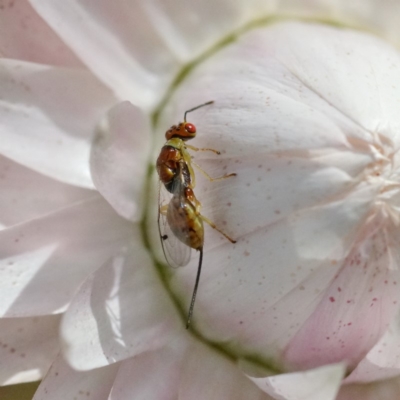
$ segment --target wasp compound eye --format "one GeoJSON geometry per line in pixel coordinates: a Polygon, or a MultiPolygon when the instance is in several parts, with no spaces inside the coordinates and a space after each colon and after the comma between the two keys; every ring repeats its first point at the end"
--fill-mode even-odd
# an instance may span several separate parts
{"type": "Polygon", "coordinates": [[[190,123],[186,123],[185,126],[185,130],[189,133],[196,133],[196,129],[195,125],[194,125],[190,123]]]}

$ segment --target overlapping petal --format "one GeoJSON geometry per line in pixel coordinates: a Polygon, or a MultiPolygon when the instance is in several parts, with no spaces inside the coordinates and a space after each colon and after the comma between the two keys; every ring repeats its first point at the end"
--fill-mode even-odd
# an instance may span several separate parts
{"type": "Polygon", "coordinates": [[[150,146],[150,130],[148,118],[139,109],[128,102],[124,102],[110,110],[99,128],[98,133],[92,147],[91,158],[91,170],[94,183],[97,189],[110,203],[120,215],[130,220],[138,220],[141,216],[144,199],[144,183],[147,172],[147,162],[150,146]]]}
{"type": "Polygon", "coordinates": [[[89,274],[101,266],[103,262],[117,252],[131,240],[131,225],[116,214],[106,201],[97,195],[94,197],[50,214],[0,231],[0,249],[1,257],[0,280],[0,290],[2,294],[0,298],[1,312],[3,316],[27,316],[44,315],[63,311],[81,283],[89,274]]]}
{"type": "Polygon", "coordinates": [[[85,370],[110,364],[147,351],[156,349],[167,343],[183,328],[175,306],[166,292],[150,257],[142,243],[138,225],[132,225],[130,241],[118,251],[97,271],[84,282],[64,316],[62,324],[62,337],[64,344],[64,353],[69,363],[78,370],[85,370]]]}
{"type": "Polygon", "coordinates": [[[36,171],[64,182],[87,188],[93,188],[89,168],[90,145],[96,125],[108,109],[117,102],[116,97],[86,70],[65,69],[10,60],[0,59],[0,123],[2,138],[0,145],[0,153],[36,171]]]}
{"type": "Polygon", "coordinates": [[[246,378],[232,361],[222,354],[194,340],[179,336],[170,345],[159,350],[147,352],[122,363],[120,367],[109,400],[148,399],[171,400],[179,398],[190,400],[206,399],[259,400],[267,400],[271,398],[260,390],[246,378]],[[148,378],[152,376],[157,379],[148,378]]]}
{"type": "Polygon", "coordinates": [[[68,206],[72,203],[78,202],[93,196],[95,192],[63,183],[47,177],[21,165],[5,157],[0,156],[0,179],[2,189],[0,193],[0,226],[7,227],[30,220],[68,206]]]}
{"type": "Polygon", "coordinates": [[[334,400],[339,389],[346,367],[342,364],[337,364],[318,368],[310,371],[283,374],[266,378],[251,378],[261,389],[276,399],[295,400],[334,400]]]}
{"type": "Polygon", "coordinates": [[[140,106],[147,108],[155,105],[166,91],[183,65],[208,50],[227,35],[251,20],[258,12],[271,10],[273,5],[271,1],[264,2],[257,0],[233,2],[221,0],[211,2],[163,1],[150,1],[132,0],[127,2],[118,0],[107,6],[103,2],[100,7],[97,2],[85,2],[78,0],[60,3],[56,2],[30,0],[36,10],[103,82],[110,86],[121,98],[126,99],[140,106]]]}
{"type": "Polygon", "coordinates": [[[244,398],[251,400],[267,400],[272,398],[261,391],[237,368],[234,362],[222,354],[187,336],[178,334],[170,344],[157,350],[148,351],[122,362],[89,371],[74,371],[59,357],[55,362],[35,395],[34,400],[42,400],[79,395],[102,399],[117,400],[146,398],[163,400],[181,398],[189,400],[204,399],[216,399],[226,398],[240,400],[244,398]]]}
{"type": "Polygon", "coordinates": [[[66,2],[38,1],[32,0],[31,3],[36,10],[63,39],[92,71],[122,99],[131,101],[135,104],[144,107],[149,107],[157,102],[171,80],[172,76],[178,72],[179,65],[154,27],[144,8],[144,3],[119,1],[107,4],[103,2],[100,7],[97,2],[83,2],[76,0],[66,2]]]}
{"type": "Polygon", "coordinates": [[[34,400],[66,399],[83,398],[90,398],[98,400],[108,400],[110,391],[118,369],[116,365],[106,367],[85,372],[73,370],[64,360],[60,354],[55,360],[47,375],[39,387],[33,399],[34,400]]]}

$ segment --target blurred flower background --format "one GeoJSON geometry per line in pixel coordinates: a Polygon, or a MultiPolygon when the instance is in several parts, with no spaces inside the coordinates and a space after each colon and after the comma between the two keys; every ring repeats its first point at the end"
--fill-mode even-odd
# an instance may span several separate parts
{"type": "Polygon", "coordinates": [[[397,399],[400,393],[399,246],[400,44],[399,1],[177,1],[0,0],[0,205],[0,339],[2,399],[32,398],[34,387],[21,384],[42,380],[34,399],[92,398],[97,399],[302,399],[306,400],[397,399]],[[189,115],[198,130],[195,146],[220,149],[221,155],[195,154],[195,159],[212,177],[235,171],[237,178],[211,183],[199,176],[196,191],[206,215],[238,241],[234,246],[206,227],[205,260],[191,332],[183,329],[196,271],[197,255],[185,269],[169,270],[161,254],[157,226],[157,181],[153,167],[167,128],[182,119],[185,110],[211,99],[216,103],[189,115]]]}

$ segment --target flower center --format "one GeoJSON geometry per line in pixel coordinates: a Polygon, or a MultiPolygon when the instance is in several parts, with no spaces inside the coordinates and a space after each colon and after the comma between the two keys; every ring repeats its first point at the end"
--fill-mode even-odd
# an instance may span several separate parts
{"type": "Polygon", "coordinates": [[[375,159],[375,160],[365,171],[367,183],[379,188],[375,203],[374,215],[381,214],[386,220],[391,222],[396,226],[400,226],[400,155],[393,142],[385,136],[380,136],[376,142],[370,145],[370,149],[375,159]]]}

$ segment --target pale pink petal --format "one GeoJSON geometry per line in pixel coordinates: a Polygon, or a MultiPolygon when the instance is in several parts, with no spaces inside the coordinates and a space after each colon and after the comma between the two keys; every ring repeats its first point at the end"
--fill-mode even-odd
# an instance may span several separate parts
{"type": "Polygon", "coordinates": [[[27,0],[11,0],[0,3],[0,56],[4,57],[45,64],[74,67],[83,67],[82,64],[74,54],[51,29],[47,24],[34,10],[27,0]]]}
{"type": "Polygon", "coordinates": [[[364,384],[355,384],[343,385],[338,395],[336,400],[396,400],[399,398],[400,388],[400,377],[391,379],[364,384]]]}
{"type": "Polygon", "coordinates": [[[342,264],[340,269],[323,295],[318,306],[313,313],[302,326],[298,333],[288,346],[285,353],[285,357],[292,365],[302,367],[312,367],[338,361],[345,360],[349,368],[354,368],[379,339],[388,327],[400,304],[400,292],[398,286],[400,282],[400,270],[389,270],[391,262],[390,246],[387,240],[388,235],[386,228],[380,220],[367,223],[360,232],[350,253],[342,264]]]}
{"type": "Polygon", "coordinates": [[[0,193],[0,226],[4,227],[14,225],[49,213],[73,203],[86,199],[93,196],[94,192],[63,183],[47,177],[21,165],[5,157],[0,156],[0,180],[2,189],[0,193]]]}
{"type": "Polygon", "coordinates": [[[375,346],[373,346],[364,359],[363,359],[346,379],[346,383],[366,383],[378,380],[386,379],[400,375],[400,335],[399,314],[398,316],[392,320],[390,326],[375,346]]]}
{"type": "Polygon", "coordinates": [[[200,342],[193,341],[179,335],[175,341],[168,346],[156,351],[149,351],[122,363],[117,375],[109,400],[151,399],[164,400],[173,400],[177,399],[194,400],[206,399],[213,400],[227,399],[232,400],[266,400],[271,399],[247,379],[232,361],[221,353],[216,351],[200,342]]]}
{"type": "Polygon", "coordinates": [[[276,399],[281,400],[335,400],[343,377],[345,372],[345,366],[341,364],[320,367],[316,369],[303,372],[290,373],[286,374],[278,375],[266,378],[251,378],[261,389],[276,399]]]}
{"type": "Polygon", "coordinates": [[[130,240],[126,247],[117,252],[97,271],[88,278],[76,294],[62,321],[62,337],[65,355],[69,362],[75,369],[84,370],[103,366],[162,346],[176,336],[177,332],[185,330],[174,304],[167,293],[151,259],[143,244],[139,226],[132,224],[130,240]]]}
{"type": "Polygon", "coordinates": [[[61,181],[84,187],[93,187],[89,169],[90,146],[96,125],[104,114],[116,101],[111,92],[107,89],[88,72],[84,70],[65,69],[4,59],[0,59],[0,97],[3,99],[0,104],[0,123],[2,139],[0,143],[0,153],[32,169],[61,181]]]}
{"type": "Polygon", "coordinates": [[[5,385],[33,381],[43,378],[59,351],[58,335],[59,323],[60,318],[57,316],[43,316],[45,317],[21,318],[4,318],[0,319],[0,384],[5,385]]]}
{"type": "Polygon", "coordinates": [[[55,360],[47,375],[40,385],[32,400],[57,400],[82,399],[107,400],[115,378],[118,369],[117,364],[103,368],[92,370],[87,372],[75,371],[65,362],[60,355],[55,360]]]}
{"type": "Polygon", "coordinates": [[[65,309],[81,282],[131,239],[131,224],[119,217],[103,198],[95,194],[93,198],[37,219],[0,231],[0,252],[1,256],[0,279],[0,308],[2,316],[31,316],[59,312],[65,309]]]}
{"type": "Polygon", "coordinates": [[[147,13],[143,2],[130,1],[92,2],[76,0],[65,2],[58,2],[43,0],[30,0],[36,10],[72,49],[89,68],[122,99],[131,101],[135,104],[146,107],[152,106],[159,100],[174,76],[178,71],[178,64],[175,57],[166,46],[163,39],[152,24],[151,18],[147,13]]]}
{"type": "Polygon", "coordinates": [[[144,200],[143,196],[144,182],[148,167],[147,162],[150,144],[150,130],[148,118],[137,108],[128,102],[124,102],[115,107],[108,112],[107,117],[100,128],[97,136],[92,147],[91,158],[91,168],[92,176],[95,186],[120,215],[127,219],[132,220],[140,218],[144,200]]]}

